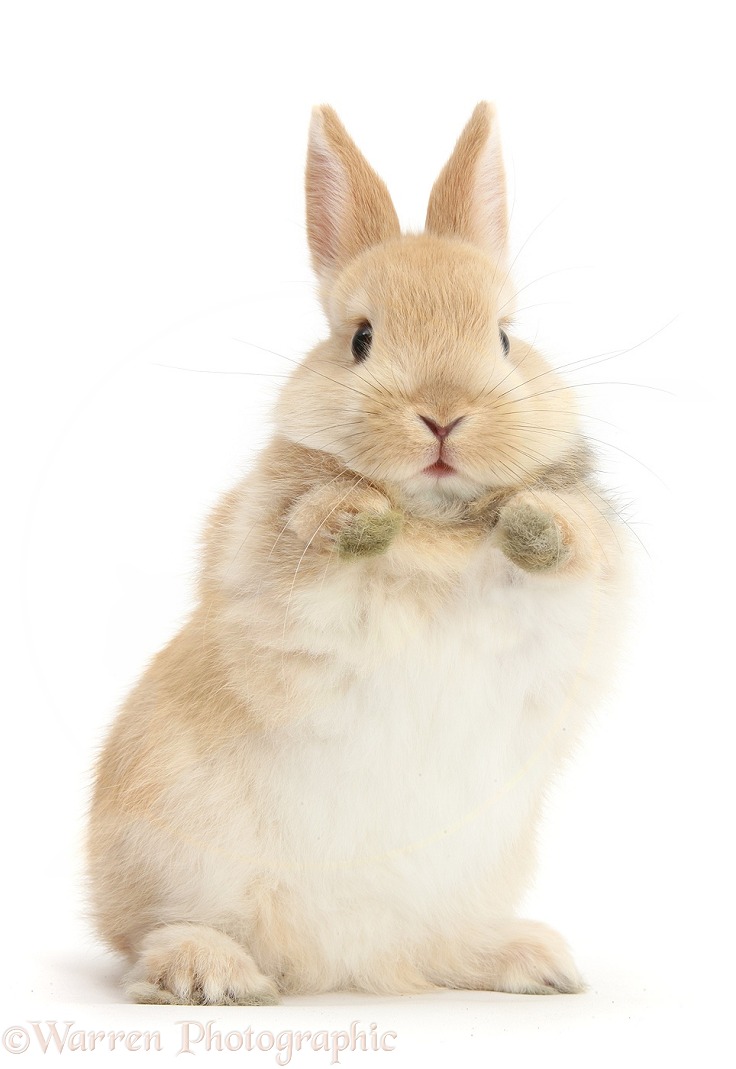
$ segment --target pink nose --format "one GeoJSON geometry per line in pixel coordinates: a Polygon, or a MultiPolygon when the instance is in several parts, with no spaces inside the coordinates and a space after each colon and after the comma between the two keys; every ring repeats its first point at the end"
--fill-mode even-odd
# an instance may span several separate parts
{"type": "Polygon", "coordinates": [[[450,423],[444,426],[439,425],[433,420],[423,415],[418,416],[440,441],[444,440],[450,433],[461,421],[465,417],[461,416],[450,423]]]}

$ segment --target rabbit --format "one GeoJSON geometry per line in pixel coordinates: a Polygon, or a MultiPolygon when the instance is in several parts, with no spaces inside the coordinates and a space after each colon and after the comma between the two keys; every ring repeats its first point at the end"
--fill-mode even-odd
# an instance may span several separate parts
{"type": "Polygon", "coordinates": [[[291,372],[274,407],[274,434],[244,479],[215,507],[204,534],[197,606],[179,633],[152,661],[115,720],[97,762],[87,841],[90,911],[101,939],[127,959],[126,996],[140,1003],[270,1005],[284,996],[345,990],[389,994],[461,989],[539,994],[580,992],[585,986],[566,943],[553,929],[516,913],[534,870],[535,834],[545,794],[610,684],[629,600],[630,549],[623,521],[597,478],[572,391],[534,347],[514,336],[505,178],[495,109],[483,101],[475,109],[431,191],[424,233],[402,233],[389,193],[328,105],[313,109],[306,167],[306,234],[330,333],[291,372]]]}

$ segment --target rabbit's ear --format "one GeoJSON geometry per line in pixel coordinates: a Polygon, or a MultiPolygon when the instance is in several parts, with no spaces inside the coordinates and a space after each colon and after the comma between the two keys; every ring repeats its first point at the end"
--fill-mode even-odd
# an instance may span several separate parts
{"type": "Polygon", "coordinates": [[[508,226],[505,176],[495,111],[489,103],[481,102],[477,106],[459,138],[454,150],[432,188],[426,218],[426,231],[440,235],[454,235],[480,247],[497,261],[505,258],[508,226]]]}
{"type": "Polygon", "coordinates": [[[327,279],[363,250],[400,234],[399,222],[386,186],[367,162],[347,133],[334,110],[327,106],[318,106],[312,112],[306,172],[306,207],[308,240],[314,267],[321,279],[327,279]]]}

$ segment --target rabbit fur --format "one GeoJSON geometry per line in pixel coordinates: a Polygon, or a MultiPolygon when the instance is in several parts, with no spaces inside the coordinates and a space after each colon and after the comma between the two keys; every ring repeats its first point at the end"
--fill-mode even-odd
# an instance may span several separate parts
{"type": "Polygon", "coordinates": [[[504,172],[494,110],[480,103],[433,188],[424,233],[402,234],[388,192],[328,106],[313,110],[306,178],[308,239],[330,333],[294,370],[276,403],[274,435],[247,476],[216,507],[205,533],[196,609],[184,627],[151,663],[116,718],[97,765],[87,842],[91,909],[101,938],[130,960],[125,989],[133,1000],[158,1003],[259,1004],[290,994],[346,989],[405,994],[449,987],[546,994],[580,991],[584,985],[563,938],[542,924],[516,916],[533,871],[535,831],[545,793],[610,682],[628,591],[626,530],[596,478],[572,392],[534,347],[508,335],[513,304],[504,172]],[[354,338],[369,331],[367,356],[354,338]]]}

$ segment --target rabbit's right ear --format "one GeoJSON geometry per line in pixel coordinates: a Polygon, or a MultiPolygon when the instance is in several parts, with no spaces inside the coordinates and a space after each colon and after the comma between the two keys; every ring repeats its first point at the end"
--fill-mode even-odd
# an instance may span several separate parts
{"type": "Polygon", "coordinates": [[[505,174],[494,107],[486,102],[481,102],[477,106],[460,136],[453,152],[432,188],[426,218],[426,231],[440,235],[458,237],[481,248],[498,263],[504,261],[507,255],[507,237],[508,225],[505,174]]]}
{"type": "Polygon", "coordinates": [[[321,281],[327,281],[351,259],[364,250],[400,234],[399,222],[386,186],[367,162],[347,133],[334,110],[327,106],[314,107],[310,128],[306,175],[306,207],[308,240],[314,268],[321,281]]]}

